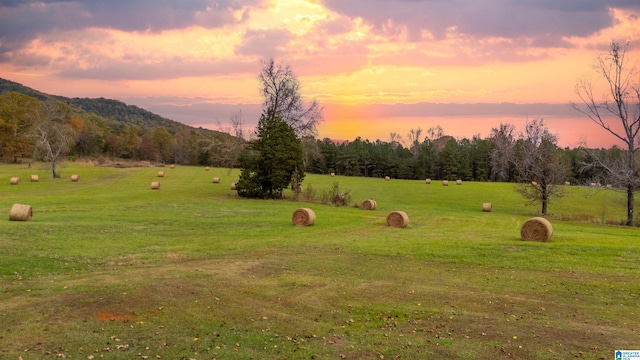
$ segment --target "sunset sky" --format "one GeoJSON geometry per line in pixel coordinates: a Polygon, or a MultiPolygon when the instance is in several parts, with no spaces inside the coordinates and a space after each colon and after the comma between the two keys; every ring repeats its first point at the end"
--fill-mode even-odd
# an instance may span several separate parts
{"type": "Polygon", "coordinates": [[[640,68],[640,1],[634,0],[176,0],[0,0],[0,76],[47,93],[72,97],[100,97],[118,99],[189,125],[218,129],[227,127],[230,116],[241,110],[246,123],[253,126],[261,115],[258,78],[262,59],[272,58],[291,66],[301,83],[304,98],[315,99],[324,107],[325,120],[320,124],[318,138],[388,140],[391,131],[404,136],[412,129],[442,126],[444,133],[458,138],[487,135],[502,122],[514,124],[519,131],[526,119],[543,118],[548,128],[559,136],[560,146],[609,146],[617,140],[568,105],[579,100],[574,89],[578,80],[587,76],[597,82],[601,79],[592,67],[597,56],[603,54],[612,40],[631,43],[627,57],[640,68]]]}

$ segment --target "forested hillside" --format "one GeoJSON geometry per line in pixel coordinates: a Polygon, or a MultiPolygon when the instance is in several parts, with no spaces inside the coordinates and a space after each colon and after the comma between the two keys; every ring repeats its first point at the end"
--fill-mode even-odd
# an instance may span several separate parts
{"type": "MultiPolygon", "coordinates": [[[[156,162],[224,166],[233,165],[225,149],[241,141],[227,134],[212,130],[191,127],[176,121],[165,118],[136,106],[126,104],[120,101],[108,99],[70,98],[47,94],[8,80],[0,79],[0,156],[6,160],[19,161],[19,158],[47,157],[38,151],[38,141],[47,137],[41,131],[39,137],[34,135],[34,127],[45,129],[41,125],[46,123],[57,124],[48,120],[58,119],[60,124],[64,123],[64,139],[54,139],[49,135],[45,148],[55,144],[71,158],[85,157],[100,158],[118,158],[156,162]]],[[[59,134],[54,129],[47,130],[59,134]]]]}
{"type": "Polygon", "coordinates": [[[106,119],[114,120],[123,123],[137,125],[143,128],[153,128],[159,126],[163,126],[174,131],[182,130],[189,127],[179,122],[165,118],[134,105],[128,105],[123,102],[117,100],[101,98],[70,98],[54,95],[49,95],[14,82],[0,78],[0,94],[10,92],[16,92],[28,95],[42,101],[53,99],[64,102],[80,112],[92,113],[106,119]]]}

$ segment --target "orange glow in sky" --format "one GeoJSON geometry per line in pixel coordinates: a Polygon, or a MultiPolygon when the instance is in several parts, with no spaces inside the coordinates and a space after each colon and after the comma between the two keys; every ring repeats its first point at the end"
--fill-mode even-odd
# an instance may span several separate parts
{"type": "MultiPolygon", "coordinates": [[[[568,103],[579,101],[573,87],[584,76],[599,79],[591,67],[597,56],[605,53],[611,40],[629,42],[629,65],[640,64],[640,4],[605,2],[525,2],[517,0],[406,1],[396,0],[219,0],[168,2],[133,0],[113,6],[90,0],[49,1],[39,3],[26,1],[0,2],[0,76],[47,93],[71,97],[101,97],[118,99],[190,125],[215,128],[240,109],[249,125],[258,122],[261,101],[257,79],[261,60],[272,57],[291,66],[301,82],[304,98],[316,100],[325,107],[325,120],[319,127],[319,138],[388,140],[391,132],[404,136],[412,129],[442,126],[446,135],[458,137],[486,136],[503,121],[515,124],[518,131],[526,119],[544,118],[548,129],[558,134],[562,146],[576,146],[585,141],[589,146],[609,146],[617,140],[577,112],[568,110],[568,103]]],[[[598,93],[607,89],[599,85],[598,93]]]]}

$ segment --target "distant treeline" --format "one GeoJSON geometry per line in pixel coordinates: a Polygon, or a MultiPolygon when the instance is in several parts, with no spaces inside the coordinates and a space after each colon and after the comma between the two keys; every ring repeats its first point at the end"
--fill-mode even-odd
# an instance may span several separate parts
{"type": "MultiPolygon", "coordinates": [[[[495,181],[514,182],[521,178],[508,158],[501,159],[492,155],[497,146],[495,138],[482,139],[477,137],[458,139],[449,136],[445,136],[434,140],[427,139],[422,142],[407,146],[397,141],[371,141],[358,138],[352,141],[337,144],[329,139],[317,140],[318,151],[315,157],[308,157],[307,172],[322,174],[332,173],[348,176],[379,177],[389,176],[389,178],[423,180],[428,178],[436,180],[495,181]]],[[[614,147],[607,150],[603,149],[597,150],[581,148],[557,148],[570,171],[566,181],[576,184],[588,184],[599,178],[602,170],[591,166],[594,152],[608,153],[609,157],[622,155],[620,150],[614,147]]],[[[513,140],[516,147],[519,140],[513,140]]]]}

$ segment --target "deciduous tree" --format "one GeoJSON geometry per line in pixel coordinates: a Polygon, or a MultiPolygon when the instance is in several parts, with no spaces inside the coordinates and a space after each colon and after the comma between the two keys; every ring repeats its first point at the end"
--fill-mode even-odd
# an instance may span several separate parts
{"type": "Polygon", "coordinates": [[[580,104],[572,104],[573,108],[585,115],[592,121],[624,143],[625,154],[622,161],[610,161],[593,153],[595,162],[589,165],[604,168],[608,174],[608,182],[626,191],[627,199],[627,225],[634,226],[634,195],[640,184],[640,165],[637,155],[640,144],[640,140],[638,136],[640,129],[640,77],[635,67],[631,66],[626,58],[628,46],[615,41],[610,43],[608,54],[598,57],[594,69],[604,81],[607,91],[606,95],[600,96],[594,93],[593,83],[587,79],[579,80],[575,89],[581,100],[580,104]]]}
{"type": "Polygon", "coordinates": [[[19,156],[31,155],[33,142],[29,137],[29,132],[33,124],[34,116],[40,106],[37,99],[21,93],[13,92],[0,95],[0,155],[10,155],[15,163],[19,156]]]}
{"type": "Polygon", "coordinates": [[[532,203],[541,203],[541,215],[546,216],[548,211],[548,204],[552,198],[563,196],[563,185],[568,176],[568,166],[563,160],[561,152],[557,145],[557,137],[549,132],[541,119],[526,121],[525,130],[520,136],[513,160],[520,182],[515,188],[523,197],[532,203]]]}
{"type": "Polygon", "coordinates": [[[54,100],[48,100],[41,103],[39,109],[34,115],[34,123],[31,135],[35,140],[36,144],[36,154],[40,154],[46,161],[50,162],[51,167],[51,171],[53,178],[58,178],[57,164],[60,159],[69,149],[81,127],[79,121],[71,117],[71,110],[68,105],[54,100]]]}
{"type": "Polygon", "coordinates": [[[305,103],[302,97],[300,82],[289,65],[285,65],[281,63],[277,63],[271,58],[262,62],[262,69],[258,77],[260,84],[260,90],[261,94],[264,99],[263,108],[263,112],[267,113],[271,112],[277,117],[292,127],[300,140],[307,136],[315,136],[317,132],[316,127],[319,122],[323,120],[323,108],[317,103],[315,99],[309,103],[305,103]]]}

